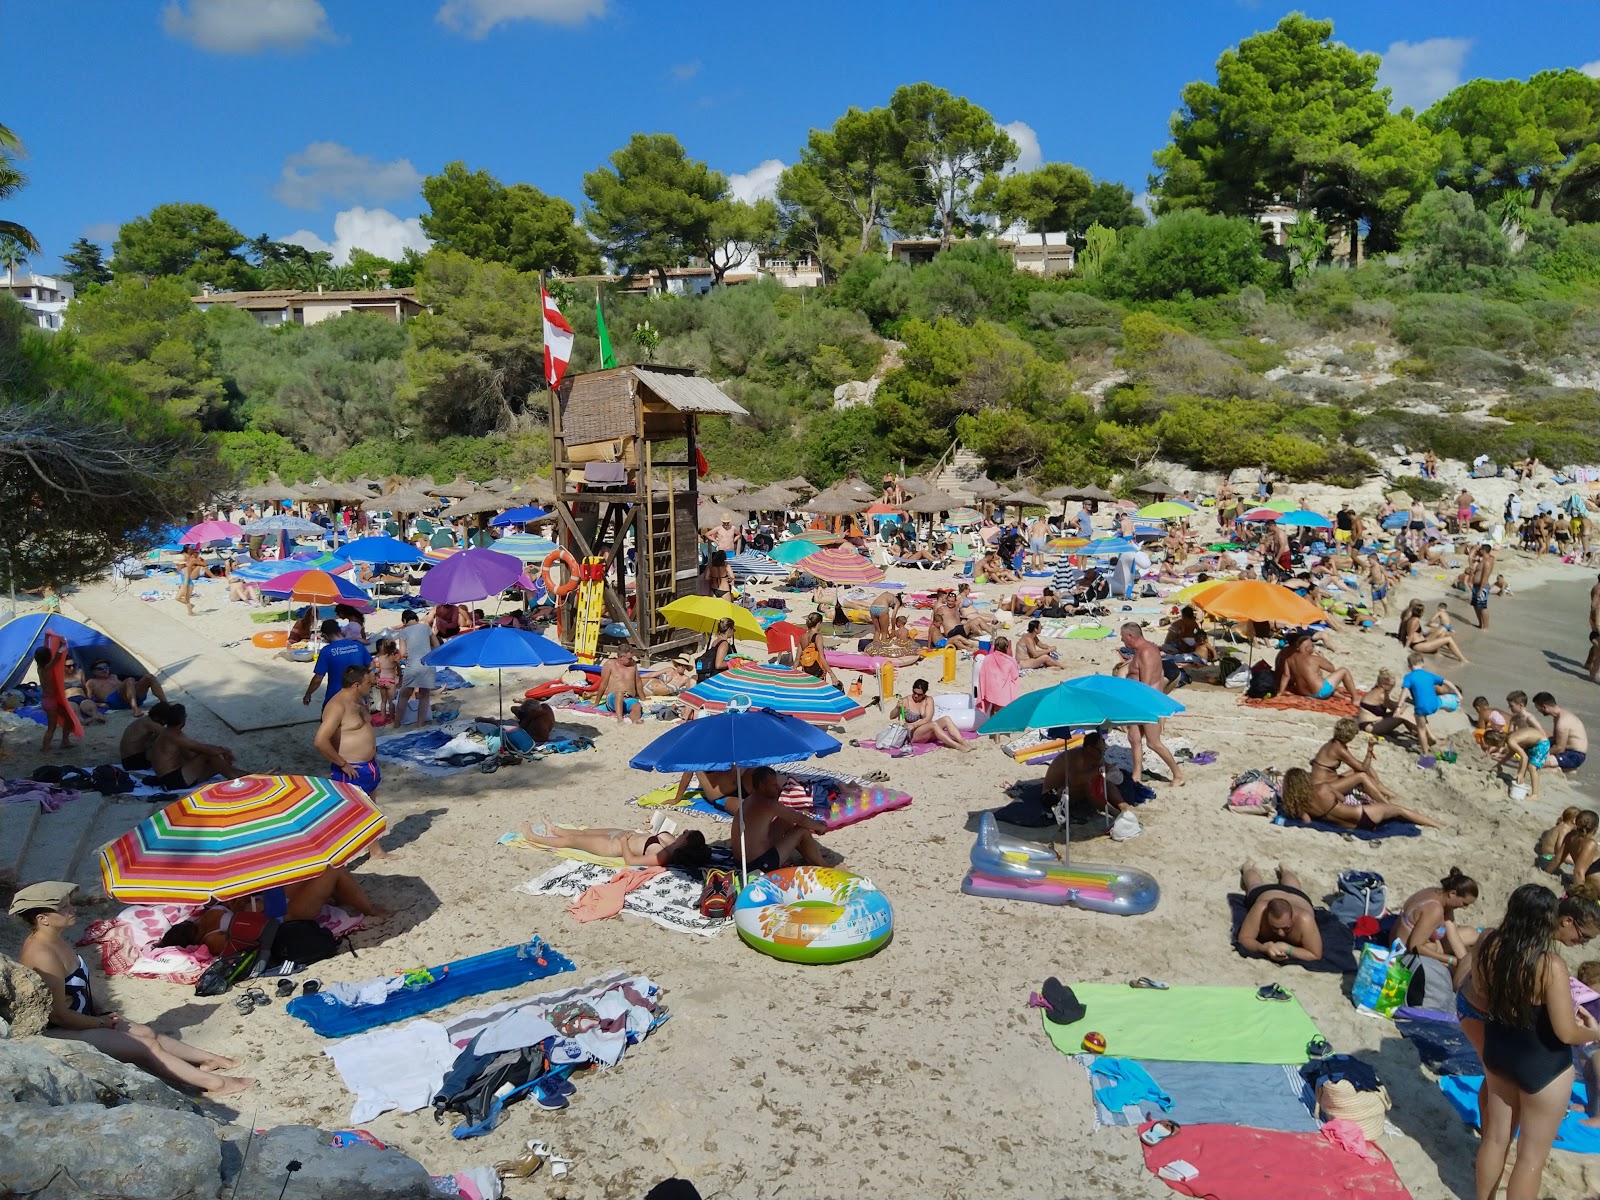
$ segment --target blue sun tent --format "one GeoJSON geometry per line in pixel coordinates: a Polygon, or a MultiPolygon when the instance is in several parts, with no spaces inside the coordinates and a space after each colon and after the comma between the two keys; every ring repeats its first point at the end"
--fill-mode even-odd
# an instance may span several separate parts
{"type": "Polygon", "coordinates": [[[0,688],[14,688],[33,670],[33,654],[43,646],[46,632],[53,632],[67,640],[69,651],[83,673],[87,675],[95,662],[104,660],[110,663],[113,673],[119,675],[143,675],[147,670],[136,658],[106,634],[64,616],[36,613],[18,617],[0,626],[0,672],[4,672],[0,688]]]}

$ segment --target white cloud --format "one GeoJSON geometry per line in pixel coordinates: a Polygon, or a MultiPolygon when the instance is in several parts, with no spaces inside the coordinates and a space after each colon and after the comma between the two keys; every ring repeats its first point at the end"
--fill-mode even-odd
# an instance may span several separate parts
{"type": "Polygon", "coordinates": [[[697,76],[702,71],[702,62],[697,59],[690,62],[675,64],[670,67],[670,73],[677,82],[686,82],[697,76]]]}
{"type": "Polygon", "coordinates": [[[499,24],[521,20],[530,20],[572,27],[580,26],[591,17],[597,18],[604,15],[607,0],[444,0],[436,15],[439,22],[474,39],[482,39],[499,24]]]}
{"type": "Polygon", "coordinates": [[[1383,54],[1377,84],[1391,88],[1393,109],[1410,106],[1419,113],[1461,83],[1466,58],[1473,44],[1471,39],[1440,37],[1413,43],[1399,41],[1392,43],[1383,54]]]}
{"type": "Polygon", "coordinates": [[[323,5],[316,0],[169,0],[162,12],[163,29],[170,36],[190,43],[200,49],[224,54],[253,54],[270,49],[288,52],[300,51],[314,41],[335,41],[323,5]]]}
{"type": "Polygon", "coordinates": [[[787,166],[783,161],[774,158],[765,160],[749,171],[728,175],[729,191],[736,199],[749,203],[762,199],[774,198],[779,178],[787,166]]]}
{"type": "Polygon", "coordinates": [[[1154,219],[1153,201],[1149,191],[1141,191],[1134,197],[1133,204],[1143,212],[1150,221],[1154,219]]]}
{"type": "Polygon", "coordinates": [[[1583,64],[1578,69],[1583,73],[1592,77],[1600,78],[1600,59],[1583,64]]]}
{"type": "Polygon", "coordinates": [[[82,236],[93,242],[104,245],[108,245],[115,241],[120,231],[120,224],[110,221],[93,224],[85,227],[82,231],[82,236]]]}
{"type": "Polygon", "coordinates": [[[1017,160],[1005,170],[1006,175],[1036,170],[1044,161],[1037,133],[1026,123],[1019,120],[999,126],[1016,143],[1019,153],[1017,160]]]}
{"type": "Polygon", "coordinates": [[[310,210],[322,208],[327,202],[383,201],[414,194],[419,188],[423,177],[406,158],[383,163],[334,142],[312,142],[302,151],[286,156],[279,180],[271,190],[276,199],[289,207],[310,210]]]}
{"type": "Polygon", "coordinates": [[[332,243],[310,230],[300,229],[277,240],[300,245],[312,251],[332,251],[334,266],[347,264],[352,247],[358,247],[381,257],[398,260],[407,248],[425,252],[430,246],[418,217],[402,219],[384,209],[369,209],[359,206],[339,212],[334,218],[332,243]]]}

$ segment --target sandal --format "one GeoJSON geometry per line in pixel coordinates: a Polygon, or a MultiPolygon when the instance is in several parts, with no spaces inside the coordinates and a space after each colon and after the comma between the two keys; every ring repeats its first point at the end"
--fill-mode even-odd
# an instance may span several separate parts
{"type": "Polygon", "coordinates": [[[296,988],[295,982],[289,978],[282,978],[277,981],[276,989],[277,997],[282,998],[292,996],[296,988]]]}
{"type": "Polygon", "coordinates": [[[1257,989],[1256,998],[1264,1001],[1287,1002],[1293,998],[1289,992],[1277,983],[1272,983],[1257,989]]]}
{"type": "Polygon", "coordinates": [[[1168,990],[1170,985],[1164,982],[1154,980],[1148,977],[1140,977],[1129,982],[1129,987],[1137,989],[1168,990]]]}
{"type": "Polygon", "coordinates": [[[234,999],[233,1004],[237,1011],[244,1015],[250,1014],[256,1006],[253,997],[249,992],[238,996],[234,999]]]}
{"type": "Polygon", "coordinates": [[[1333,1054],[1331,1045],[1327,1040],[1319,1035],[1308,1042],[1306,1049],[1308,1059],[1313,1060],[1325,1059],[1333,1054]]]}
{"type": "Polygon", "coordinates": [[[514,1177],[524,1179],[531,1177],[543,1166],[544,1158],[538,1154],[530,1147],[514,1159],[501,1161],[494,1164],[494,1170],[502,1179],[514,1177]]]}

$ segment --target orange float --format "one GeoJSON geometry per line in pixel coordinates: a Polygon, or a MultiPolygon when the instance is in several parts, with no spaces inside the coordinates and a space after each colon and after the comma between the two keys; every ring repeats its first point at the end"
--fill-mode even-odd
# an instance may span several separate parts
{"type": "Polygon", "coordinates": [[[251,640],[256,647],[269,649],[286,647],[288,643],[288,632],[284,630],[269,630],[260,632],[254,635],[251,640]]]}
{"type": "Polygon", "coordinates": [[[558,599],[565,597],[577,588],[580,578],[580,568],[578,562],[570,552],[564,548],[558,548],[546,556],[541,565],[540,577],[547,591],[558,599]],[[565,567],[565,581],[558,586],[552,579],[552,567],[559,562],[565,567]]]}

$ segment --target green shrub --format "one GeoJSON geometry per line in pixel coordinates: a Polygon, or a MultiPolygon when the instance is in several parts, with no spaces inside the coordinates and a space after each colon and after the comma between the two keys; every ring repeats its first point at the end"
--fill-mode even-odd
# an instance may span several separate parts
{"type": "Polygon", "coordinates": [[[1419,377],[1462,386],[1481,388],[1507,387],[1522,380],[1530,374],[1523,366],[1499,354],[1472,346],[1443,346],[1434,350],[1424,366],[1418,372],[1419,377]]]}
{"type": "Polygon", "coordinates": [[[1536,331],[1536,322],[1516,304],[1475,295],[1423,293],[1403,298],[1394,325],[1395,335],[1405,344],[1429,354],[1437,348],[1447,346],[1472,346],[1494,350],[1518,349],[1531,344],[1536,331]]]}
{"type": "Polygon", "coordinates": [[[1144,301],[1170,300],[1222,295],[1259,280],[1264,268],[1259,231],[1252,222],[1187,210],[1166,215],[1150,227],[1127,232],[1126,241],[1106,265],[1101,282],[1107,296],[1144,301]]]}

